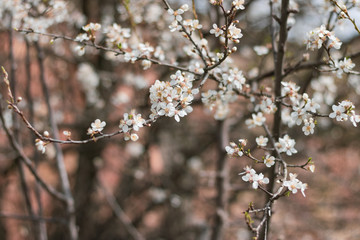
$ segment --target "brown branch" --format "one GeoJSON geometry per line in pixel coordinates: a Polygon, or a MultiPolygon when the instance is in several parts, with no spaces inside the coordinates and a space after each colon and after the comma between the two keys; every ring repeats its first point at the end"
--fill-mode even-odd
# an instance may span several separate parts
{"type": "Polygon", "coordinates": [[[218,240],[223,239],[223,232],[228,220],[227,213],[229,186],[229,161],[225,149],[226,144],[229,142],[229,129],[231,124],[229,119],[224,121],[218,121],[217,151],[218,155],[216,170],[216,182],[215,184],[217,192],[216,199],[216,210],[215,221],[213,225],[210,240],[218,240]]]}
{"type": "MultiPolygon", "coordinates": [[[[34,119],[34,110],[33,99],[31,93],[31,68],[30,49],[30,45],[29,41],[25,38],[26,48],[25,64],[26,76],[26,88],[25,93],[28,105],[29,115],[29,122],[32,123],[34,119]]],[[[38,209],[37,213],[39,217],[42,217],[43,213],[43,208],[41,200],[41,193],[40,184],[36,179],[35,191],[35,195],[38,208],[38,209]]],[[[47,231],[46,224],[44,221],[39,221],[38,225],[39,231],[39,235],[38,239],[41,240],[46,240],[48,239],[47,235],[47,231]]],[[[35,165],[35,170],[37,170],[37,168],[39,160],[39,155],[35,145],[33,145],[33,152],[34,150],[33,158],[35,165]]],[[[31,136],[32,142],[35,142],[35,136],[33,135],[31,136]]]]}
{"type": "MultiPolygon", "coordinates": [[[[78,233],[76,225],[76,221],[74,211],[75,213],[75,208],[74,199],[72,195],[69,180],[65,166],[62,151],[60,145],[57,143],[54,144],[55,149],[56,155],[55,154],[57,168],[60,176],[60,180],[65,197],[66,206],[66,210],[68,215],[68,223],[67,225],[69,233],[70,234],[69,239],[74,240],[78,240],[78,233]]],[[[52,130],[52,134],[53,134],[55,138],[59,138],[57,125],[54,117],[52,108],[50,104],[50,99],[48,90],[47,85],[45,80],[44,57],[43,52],[37,41],[36,41],[35,45],[37,52],[37,58],[40,70],[40,80],[47,108],[49,119],[50,125],[52,130]]]]}
{"type": "Polygon", "coordinates": [[[64,195],[45,183],[38,174],[36,170],[32,165],[32,164],[31,160],[27,157],[13,135],[7,127],[4,119],[3,114],[1,107],[0,108],[0,119],[2,123],[4,129],[10,143],[12,147],[17,153],[21,158],[35,178],[44,189],[51,195],[57,199],[62,200],[60,201],[65,201],[65,197],[64,195]]]}

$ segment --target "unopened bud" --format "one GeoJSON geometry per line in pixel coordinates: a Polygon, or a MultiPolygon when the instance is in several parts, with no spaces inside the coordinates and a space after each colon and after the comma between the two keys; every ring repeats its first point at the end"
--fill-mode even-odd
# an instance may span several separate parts
{"type": "Polygon", "coordinates": [[[48,131],[44,131],[43,135],[46,137],[49,137],[49,132],[48,131]]]}

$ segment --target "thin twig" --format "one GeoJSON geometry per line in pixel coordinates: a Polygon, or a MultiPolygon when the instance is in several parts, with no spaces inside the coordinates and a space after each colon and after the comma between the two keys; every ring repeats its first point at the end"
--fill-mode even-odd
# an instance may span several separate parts
{"type": "MultiPolygon", "coordinates": [[[[68,217],[68,223],[67,225],[70,236],[69,239],[74,240],[78,240],[78,231],[76,226],[75,209],[74,199],[72,195],[68,175],[65,167],[63,155],[60,145],[57,143],[54,144],[56,154],[55,155],[56,162],[60,177],[60,180],[65,197],[66,203],[66,209],[68,217]]],[[[37,51],[37,58],[40,70],[40,79],[42,90],[44,95],[48,113],[50,125],[52,130],[52,134],[53,134],[55,138],[59,138],[57,125],[54,116],[52,108],[50,104],[50,99],[48,90],[45,78],[44,59],[43,52],[38,42],[35,42],[35,46],[37,51]]]]}
{"type": "Polygon", "coordinates": [[[51,195],[57,199],[63,201],[65,201],[65,197],[64,195],[45,183],[38,174],[36,170],[32,165],[32,163],[30,159],[26,156],[22,149],[17,142],[13,135],[7,127],[4,119],[3,114],[1,107],[0,108],[0,118],[3,127],[10,143],[12,147],[17,153],[21,158],[35,178],[44,189],[51,195]]]}
{"type": "MultiPolygon", "coordinates": [[[[70,37],[66,36],[58,35],[56,34],[46,33],[35,31],[31,29],[16,29],[17,32],[28,34],[36,34],[44,36],[52,37],[54,39],[61,39],[73,42],[75,42],[82,45],[92,47],[98,50],[100,50],[108,52],[112,52],[116,55],[124,55],[126,52],[123,50],[118,50],[102,46],[92,42],[80,42],[70,37]]],[[[153,63],[158,65],[176,69],[179,70],[191,73],[195,75],[200,75],[197,73],[193,72],[186,68],[172,64],[167,63],[154,59],[146,57],[137,57],[135,61],[147,60],[153,63]]]]}
{"type": "Polygon", "coordinates": [[[29,216],[27,216],[15,214],[0,213],[0,218],[4,218],[15,219],[25,221],[45,222],[52,223],[58,223],[66,225],[67,223],[65,220],[65,219],[50,217],[29,216]]]}

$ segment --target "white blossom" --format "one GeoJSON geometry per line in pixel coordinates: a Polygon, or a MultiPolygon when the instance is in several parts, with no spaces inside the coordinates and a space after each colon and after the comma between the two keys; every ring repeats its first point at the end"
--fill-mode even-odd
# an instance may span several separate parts
{"type": "Polygon", "coordinates": [[[265,163],[266,167],[270,167],[274,165],[275,163],[275,157],[270,155],[266,155],[264,159],[264,165],[265,163]]]}
{"type": "Polygon", "coordinates": [[[266,146],[268,142],[268,138],[261,135],[262,136],[260,136],[256,138],[256,142],[258,146],[266,147],[266,146]]]}
{"type": "Polygon", "coordinates": [[[38,151],[39,151],[43,154],[45,153],[46,149],[46,143],[43,141],[39,139],[36,139],[35,142],[36,147],[38,151]]]}

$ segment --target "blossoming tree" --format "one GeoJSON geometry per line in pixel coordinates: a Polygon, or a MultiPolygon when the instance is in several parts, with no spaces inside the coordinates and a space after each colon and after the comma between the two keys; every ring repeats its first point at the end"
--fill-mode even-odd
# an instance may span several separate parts
{"type": "Polygon", "coordinates": [[[30,231],[37,240],[57,237],[69,239],[102,239],[117,238],[150,239],[164,237],[168,239],[234,239],[230,227],[235,220],[242,219],[235,227],[247,226],[253,239],[268,239],[272,232],[270,221],[275,209],[274,203],[281,199],[292,201],[292,193],[305,196],[312,183],[303,183],[303,176],[315,172],[315,162],[304,147],[298,148],[297,143],[304,143],[319,131],[330,128],[337,122],[355,128],[360,121],[360,115],[355,110],[355,99],[338,89],[337,85],[347,81],[352,88],[359,88],[359,80],[354,61],[360,54],[352,40],[344,42],[334,34],[337,26],[348,22],[354,32],[354,40],[360,33],[351,10],[360,7],[360,1],[320,1],[316,7],[312,1],[271,0],[267,1],[221,0],[179,2],[166,0],[122,1],[104,1],[99,9],[93,7],[94,1],[77,1],[84,8],[82,13],[74,2],[62,0],[38,1],[18,1],[4,0],[0,4],[2,39],[9,39],[2,47],[8,53],[2,64],[1,109],[2,137],[8,139],[1,144],[12,153],[2,154],[2,158],[11,160],[9,170],[15,166],[26,208],[21,215],[2,214],[4,218],[17,218],[31,221],[30,231]],[[300,41],[289,41],[289,37],[299,26],[295,23],[305,11],[315,7],[325,18],[300,41]],[[242,203],[242,198],[234,202],[233,183],[241,182],[247,186],[237,192],[259,189],[254,193],[261,198],[242,203]],[[266,5],[266,25],[257,27],[249,15],[254,13],[254,4],[266,5]],[[240,216],[229,212],[230,206],[247,204],[240,216]],[[203,204],[201,223],[196,223],[196,202],[203,204]],[[58,179],[51,181],[41,172],[46,165],[58,179]],[[121,222],[122,231],[103,231],[117,221],[121,222]],[[196,196],[200,189],[212,189],[215,193],[203,196],[196,196]],[[169,214],[155,210],[160,206],[169,209],[169,214]],[[212,199],[210,206],[205,206],[204,198],[212,199]],[[159,218],[163,219],[162,227],[155,223],[159,218]],[[50,222],[57,224],[54,229],[47,226],[50,222]],[[203,179],[208,179],[206,186],[201,186],[203,179]],[[55,199],[63,204],[53,203],[48,199],[55,199]],[[59,217],[46,217],[49,212],[59,217]],[[101,211],[110,208],[112,213],[101,211]]]}

